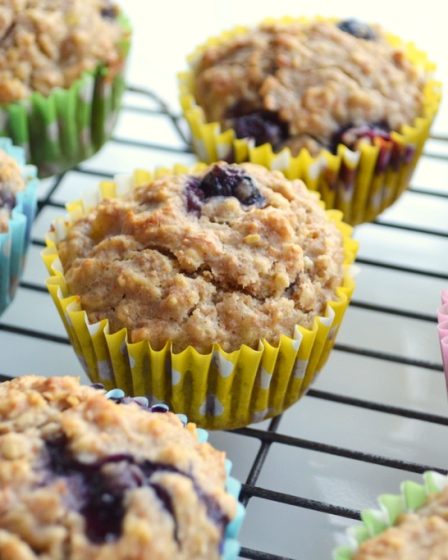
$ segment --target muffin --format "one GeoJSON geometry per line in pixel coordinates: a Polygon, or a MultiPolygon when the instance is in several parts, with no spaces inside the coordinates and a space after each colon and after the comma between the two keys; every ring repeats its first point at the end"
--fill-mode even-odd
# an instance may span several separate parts
{"type": "Polygon", "coordinates": [[[129,27],[119,8],[108,0],[13,0],[0,8],[0,111],[1,133],[25,148],[31,161],[38,166],[40,175],[50,175],[61,171],[88,157],[100,148],[110,134],[117,114],[124,85],[123,72],[129,41],[129,27]]]}
{"type": "Polygon", "coordinates": [[[38,182],[36,178],[36,168],[26,165],[23,150],[12,145],[10,139],[0,138],[0,315],[13,298],[23,267],[28,244],[31,225],[35,214],[38,182]]]}
{"type": "Polygon", "coordinates": [[[204,425],[204,417],[210,417],[207,427],[242,425],[254,419],[275,415],[297,399],[325,361],[353,287],[349,271],[356,244],[348,238],[349,228],[341,224],[339,216],[328,215],[301,181],[289,181],[281,174],[253,164],[238,165],[222,163],[162,174],[155,178],[137,174],[131,182],[120,180],[123,195],[116,197],[116,186],[105,183],[110,193],[93,208],[83,210],[73,205],[71,222],[55,223],[44,258],[53,277],[48,283],[76,349],[93,381],[116,384],[132,394],[144,391],[166,402],[176,411],[184,411],[193,420],[204,425]],[[86,320],[75,326],[63,308],[84,310],[86,320]]]}
{"type": "Polygon", "coordinates": [[[440,87],[431,80],[432,67],[421,53],[387,34],[377,26],[369,26],[355,20],[298,20],[286,19],[266,22],[253,29],[238,29],[211,41],[199,49],[191,58],[191,72],[181,77],[182,104],[193,134],[193,142],[200,156],[210,161],[220,158],[239,161],[248,160],[285,171],[290,178],[301,177],[311,187],[321,191],[328,206],[342,209],[346,220],[355,223],[371,219],[397,197],[414,166],[437,108],[440,87]]]}
{"type": "Polygon", "coordinates": [[[402,484],[402,496],[385,495],[379,499],[383,511],[367,511],[362,514],[364,526],[356,531],[358,541],[351,547],[343,547],[335,551],[333,558],[339,560],[417,560],[425,558],[436,560],[445,558],[448,550],[448,478],[434,472],[425,472],[423,486],[410,481],[402,484]]]}
{"type": "Polygon", "coordinates": [[[0,557],[26,560],[35,558],[80,560],[112,558],[116,559],[209,560],[222,558],[228,528],[237,515],[237,501],[226,490],[225,454],[200,441],[194,424],[183,424],[179,418],[162,407],[147,408],[142,400],[123,399],[107,400],[103,390],[80,385],[73,377],[46,378],[27,376],[0,385],[0,494],[0,557]]]}

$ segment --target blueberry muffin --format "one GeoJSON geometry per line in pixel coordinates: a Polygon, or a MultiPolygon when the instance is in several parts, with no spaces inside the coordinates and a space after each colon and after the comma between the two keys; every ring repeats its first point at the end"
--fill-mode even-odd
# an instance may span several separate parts
{"type": "Polygon", "coordinates": [[[25,182],[20,168],[17,162],[4,151],[0,149],[0,233],[5,233],[8,229],[8,224],[12,211],[16,204],[16,198],[17,194],[25,189],[25,182]]]}
{"type": "Polygon", "coordinates": [[[447,557],[448,545],[448,487],[431,497],[426,505],[412,513],[402,514],[395,525],[374,538],[368,540],[361,544],[358,551],[353,555],[353,560],[420,560],[424,559],[441,560],[447,557]]]}
{"type": "Polygon", "coordinates": [[[353,20],[338,21],[326,21],[266,23],[221,43],[209,46],[197,60],[194,69],[194,95],[208,122],[221,122],[224,128],[232,128],[238,138],[252,138],[256,145],[270,143],[276,151],[287,146],[295,156],[305,147],[314,155],[324,148],[334,152],[340,142],[354,149],[361,142],[373,143],[375,137],[390,138],[390,132],[414,121],[422,112],[424,84],[428,79],[427,74],[408,60],[403,49],[390,44],[382,30],[353,20]]]}
{"type": "Polygon", "coordinates": [[[16,145],[28,148],[32,163],[38,164],[41,174],[49,175],[78,162],[96,151],[109,135],[116,116],[123,87],[123,72],[129,41],[129,27],[118,7],[108,0],[10,0],[0,7],[0,118],[2,135],[11,137],[16,145]]]}
{"type": "Polygon", "coordinates": [[[107,319],[111,333],[126,327],[130,343],[148,339],[154,349],[161,350],[169,340],[175,353],[192,346],[201,353],[209,353],[216,342],[228,353],[244,345],[257,349],[262,338],[277,346],[282,335],[293,337],[296,325],[310,329],[317,316],[325,315],[328,302],[338,299],[336,293],[344,278],[344,242],[342,232],[327,215],[314,194],[309,192],[301,181],[289,181],[282,174],[254,164],[237,165],[222,162],[187,173],[170,173],[132,189],[123,197],[104,200],[70,227],[65,238],[57,245],[69,292],[80,297],[80,304],[92,323],[107,319]]]}
{"type": "Polygon", "coordinates": [[[318,190],[327,208],[342,210],[345,221],[353,225],[372,220],[395,201],[407,187],[440,104],[441,84],[433,79],[434,67],[424,52],[375,26],[352,20],[283,18],[267,21],[254,28],[236,28],[210,40],[198,48],[189,59],[189,71],[179,74],[180,100],[192,134],[192,143],[201,160],[210,162],[222,159],[232,162],[250,161],[283,171],[289,178],[301,178],[311,190],[318,190]]]}
{"type": "Polygon", "coordinates": [[[236,502],[225,490],[226,474],[223,455],[207,444],[198,442],[194,424],[183,425],[178,417],[162,408],[148,409],[142,401],[116,403],[105,398],[104,391],[79,385],[78,381],[72,377],[50,378],[28,376],[0,385],[0,558],[19,560],[45,559],[50,560],[99,560],[108,558],[134,560],[152,558],[162,560],[211,560],[220,558],[225,528],[235,516],[236,502]]]}
{"type": "Polygon", "coordinates": [[[117,19],[119,8],[107,0],[11,0],[0,8],[0,38],[1,42],[0,73],[0,105],[27,98],[35,91],[47,96],[56,88],[69,88],[85,71],[93,71],[100,63],[112,69],[122,64],[122,56],[119,46],[125,32],[117,19]]]}

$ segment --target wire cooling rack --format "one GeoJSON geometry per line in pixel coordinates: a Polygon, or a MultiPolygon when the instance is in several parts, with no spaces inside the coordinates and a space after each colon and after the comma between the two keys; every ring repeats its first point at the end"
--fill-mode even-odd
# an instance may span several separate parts
{"type": "MultiPolygon", "coordinates": [[[[215,445],[226,450],[234,465],[234,473],[243,483],[242,498],[248,509],[242,536],[241,558],[273,560],[329,560],[333,546],[344,543],[344,529],[359,520],[360,509],[373,506],[378,493],[397,492],[400,480],[415,479],[428,468],[445,473],[448,465],[447,435],[448,415],[445,387],[437,339],[435,314],[440,291],[448,285],[448,135],[440,134],[431,138],[408,192],[376,222],[358,227],[355,234],[361,243],[358,266],[357,289],[331,357],[314,386],[301,401],[276,419],[232,432],[214,432],[210,438],[215,445]]],[[[195,162],[182,120],[154,93],[129,86],[113,139],[92,159],[75,168],[42,183],[38,211],[26,268],[16,298],[0,320],[0,372],[4,378],[33,372],[45,375],[76,374],[86,381],[45,288],[46,271],[39,258],[51,220],[64,213],[64,203],[77,198],[88,187],[121,171],[195,162]]]]}

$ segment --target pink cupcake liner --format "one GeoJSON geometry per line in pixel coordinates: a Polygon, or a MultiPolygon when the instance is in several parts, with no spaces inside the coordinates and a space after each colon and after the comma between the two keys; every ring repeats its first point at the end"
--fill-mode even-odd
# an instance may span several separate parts
{"type": "Polygon", "coordinates": [[[438,329],[438,333],[442,356],[443,366],[447,387],[448,391],[448,290],[443,290],[441,296],[442,304],[438,310],[437,315],[438,329]]]}

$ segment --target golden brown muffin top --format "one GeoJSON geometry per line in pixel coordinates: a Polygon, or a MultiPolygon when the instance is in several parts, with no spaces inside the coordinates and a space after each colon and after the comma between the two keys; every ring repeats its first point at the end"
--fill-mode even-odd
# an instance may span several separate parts
{"type": "Polygon", "coordinates": [[[54,88],[67,88],[86,71],[93,71],[100,63],[113,70],[122,64],[122,55],[119,43],[123,39],[125,32],[117,19],[119,9],[108,0],[5,0],[0,7],[0,103],[8,103],[26,98],[33,92],[39,92],[47,96],[54,88]]]}
{"type": "Polygon", "coordinates": [[[376,537],[368,540],[360,546],[359,550],[354,556],[354,560],[445,560],[448,556],[448,487],[432,496],[427,504],[414,513],[402,515],[395,526],[385,531],[376,537]]]}
{"type": "Polygon", "coordinates": [[[127,327],[132,341],[147,339],[158,350],[170,339],[176,352],[191,345],[201,352],[209,352],[213,343],[219,343],[227,351],[236,350],[242,343],[257,348],[260,339],[265,338],[274,345],[282,334],[293,336],[295,325],[311,326],[315,316],[325,313],[327,303],[335,297],[335,289],[342,284],[344,253],[342,235],[301,180],[289,181],[282,174],[253,164],[233,165],[218,163],[200,171],[184,174],[168,174],[130,192],[123,198],[105,200],[71,227],[58,247],[70,293],[80,295],[82,306],[91,321],[109,320],[112,331],[127,327]]]}
{"type": "Polygon", "coordinates": [[[194,63],[195,94],[198,104],[204,109],[207,120],[221,122],[226,127],[235,128],[238,137],[254,137],[258,145],[268,141],[277,149],[288,145],[295,155],[305,145],[313,154],[323,147],[333,150],[336,138],[348,127],[367,126],[385,131],[396,130],[405,124],[412,124],[422,111],[423,89],[427,76],[406,58],[404,50],[389,43],[381,29],[350,20],[342,22],[321,21],[263,24],[252,30],[237,34],[225,41],[209,46],[194,63]]]}
{"type": "Polygon", "coordinates": [[[0,558],[19,560],[146,560],[218,560],[225,527],[235,514],[236,502],[225,490],[226,475],[223,454],[206,443],[198,443],[194,424],[184,425],[173,413],[159,413],[133,402],[120,404],[106,398],[103,390],[80,385],[74,377],[45,378],[34,376],[26,376],[0,385],[0,558]]]}

